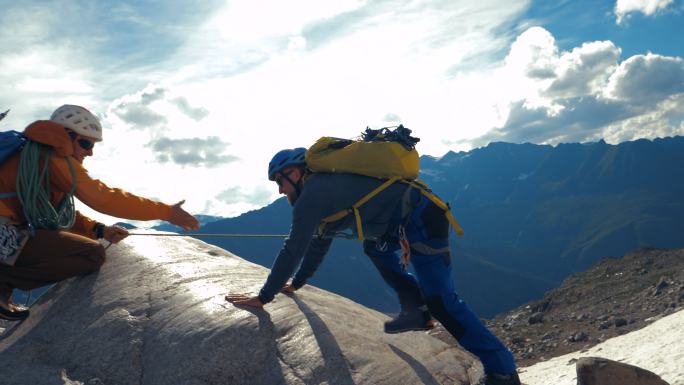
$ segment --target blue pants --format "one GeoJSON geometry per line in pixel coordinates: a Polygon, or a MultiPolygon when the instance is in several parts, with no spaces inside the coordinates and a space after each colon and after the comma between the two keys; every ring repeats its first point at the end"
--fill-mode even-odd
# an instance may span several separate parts
{"type": "Polygon", "coordinates": [[[516,365],[512,354],[496,336],[492,334],[456,293],[452,276],[451,261],[448,242],[449,226],[443,211],[422,196],[406,226],[406,235],[411,245],[411,262],[415,270],[417,278],[402,269],[397,252],[400,248],[396,241],[364,241],[364,250],[371,259],[385,280],[397,293],[403,310],[416,308],[426,304],[434,317],[455,337],[461,346],[475,355],[481,360],[486,373],[510,374],[516,372],[516,365]]]}

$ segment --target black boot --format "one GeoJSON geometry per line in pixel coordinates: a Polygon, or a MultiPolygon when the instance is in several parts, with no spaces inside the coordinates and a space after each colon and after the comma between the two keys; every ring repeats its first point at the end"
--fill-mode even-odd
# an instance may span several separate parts
{"type": "Polygon", "coordinates": [[[434,328],[435,322],[428,310],[422,310],[418,308],[416,308],[409,310],[403,310],[392,320],[385,322],[384,327],[385,333],[394,334],[409,331],[425,331],[434,328]]]}
{"type": "Polygon", "coordinates": [[[521,385],[521,383],[517,372],[510,374],[506,375],[498,374],[487,374],[484,380],[484,385],[521,385]]]}
{"type": "Polygon", "coordinates": [[[12,289],[6,284],[0,282],[0,319],[11,321],[18,321],[26,319],[30,314],[29,310],[22,306],[16,304],[11,300],[12,294],[12,289]]]}

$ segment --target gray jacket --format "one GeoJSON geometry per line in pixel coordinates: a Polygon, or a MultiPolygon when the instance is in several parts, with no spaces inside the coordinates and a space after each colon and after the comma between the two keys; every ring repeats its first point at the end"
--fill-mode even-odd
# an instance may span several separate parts
{"type": "MultiPolygon", "coordinates": [[[[321,263],[331,244],[333,233],[351,229],[352,233],[356,233],[356,229],[354,216],[350,215],[326,226],[326,233],[322,236],[315,235],[323,218],[348,208],[384,182],[380,179],[353,174],[331,173],[315,173],[308,178],[294,206],[292,223],[289,234],[275,260],[271,272],[259,294],[262,303],[269,303],[292,276],[296,268],[301,264],[293,280],[294,287],[298,288],[304,285],[321,263]]],[[[370,239],[379,238],[387,234],[393,234],[408,215],[409,186],[396,182],[360,207],[364,237],[370,239]]]]}

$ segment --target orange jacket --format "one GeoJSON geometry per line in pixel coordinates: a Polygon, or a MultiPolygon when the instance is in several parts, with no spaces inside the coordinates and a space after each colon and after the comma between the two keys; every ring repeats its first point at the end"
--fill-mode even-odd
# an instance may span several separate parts
{"type": "MultiPolygon", "coordinates": [[[[74,169],[76,184],[75,197],[85,204],[97,211],[116,217],[134,220],[169,220],[171,213],[171,206],[137,196],[120,189],[109,187],[100,181],[91,178],[86,170],[73,156],[70,160],[74,169]]],[[[52,146],[55,150],[49,161],[50,199],[55,207],[67,191],[71,191],[72,183],[72,175],[66,159],[73,155],[72,141],[63,126],[50,121],[36,121],[28,126],[24,132],[27,137],[33,141],[52,146]]],[[[16,181],[21,154],[17,153],[12,156],[0,166],[0,192],[16,192],[16,181]]],[[[21,205],[18,198],[0,199],[0,217],[8,217],[11,223],[21,224],[26,222],[21,205]]],[[[95,239],[94,227],[97,222],[77,212],[75,224],[70,231],[95,239]]]]}

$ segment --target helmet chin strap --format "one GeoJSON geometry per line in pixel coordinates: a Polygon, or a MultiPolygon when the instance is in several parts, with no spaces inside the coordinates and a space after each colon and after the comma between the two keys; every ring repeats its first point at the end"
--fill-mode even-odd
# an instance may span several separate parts
{"type": "Polygon", "coordinates": [[[303,174],[303,170],[300,169],[300,177],[297,183],[293,182],[291,178],[286,174],[282,172],[280,172],[281,176],[291,184],[295,189],[296,194],[296,198],[298,198],[301,193],[302,188],[303,174]]]}

